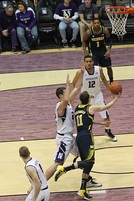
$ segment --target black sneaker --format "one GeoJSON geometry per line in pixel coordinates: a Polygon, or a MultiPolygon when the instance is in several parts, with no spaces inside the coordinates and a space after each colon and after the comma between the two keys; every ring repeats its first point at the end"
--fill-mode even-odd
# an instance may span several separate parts
{"type": "Polygon", "coordinates": [[[70,43],[72,48],[76,48],[76,46],[75,41],[70,41],[70,43]]]}
{"type": "Polygon", "coordinates": [[[116,136],[112,134],[111,129],[105,129],[105,135],[107,135],[110,139],[111,141],[116,142],[117,142],[117,137],[116,136]]]}
{"type": "Polygon", "coordinates": [[[14,54],[17,54],[17,50],[15,46],[14,48],[13,46],[12,51],[14,54]]]}
{"type": "Polygon", "coordinates": [[[30,50],[26,50],[22,51],[22,54],[26,54],[30,52],[30,50]]]}
{"type": "Polygon", "coordinates": [[[63,47],[65,48],[69,48],[68,44],[67,43],[63,43],[63,47]]]}

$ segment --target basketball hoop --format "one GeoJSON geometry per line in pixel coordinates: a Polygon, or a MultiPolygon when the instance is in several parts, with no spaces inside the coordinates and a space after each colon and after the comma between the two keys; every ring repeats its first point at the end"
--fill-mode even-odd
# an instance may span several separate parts
{"type": "Polygon", "coordinates": [[[133,15],[134,15],[134,8],[124,7],[126,6],[110,6],[105,9],[105,10],[108,17],[111,23],[112,27],[112,34],[118,35],[117,36],[120,41],[123,41],[123,38],[126,33],[127,33],[126,30],[126,24],[129,13],[133,15]]]}

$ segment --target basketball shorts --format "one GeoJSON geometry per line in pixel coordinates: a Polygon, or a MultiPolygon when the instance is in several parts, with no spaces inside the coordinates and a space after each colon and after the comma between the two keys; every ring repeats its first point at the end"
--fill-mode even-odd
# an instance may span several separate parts
{"type": "MultiPolygon", "coordinates": [[[[49,201],[50,197],[50,193],[49,189],[45,189],[47,190],[41,190],[36,200],[37,201],[44,201],[42,200],[46,201],[49,201]]],[[[26,201],[33,201],[34,194],[34,190],[32,190],[29,194],[25,200],[26,201]]]]}
{"type": "Polygon", "coordinates": [[[87,134],[84,130],[83,133],[81,130],[81,133],[78,133],[76,139],[77,144],[79,151],[81,160],[84,161],[90,162],[94,162],[94,158],[95,152],[94,146],[92,140],[91,134],[88,131],[87,134]]]}
{"type": "MultiPolygon", "coordinates": [[[[105,105],[104,98],[102,92],[100,91],[99,93],[94,96],[94,98],[91,98],[90,103],[91,101],[91,104],[95,105],[93,104],[100,105],[105,105]]],[[[109,118],[109,114],[107,110],[99,112],[100,116],[104,119],[109,118]]]]}
{"type": "Polygon", "coordinates": [[[54,161],[60,163],[64,163],[69,154],[70,153],[74,155],[75,157],[78,156],[79,156],[78,147],[77,149],[76,141],[75,137],[70,134],[68,135],[65,134],[64,136],[60,136],[58,133],[56,137],[57,150],[54,157],[54,161]]]}
{"type": "Polygon", "coordinates": [[[93,55],[94,65],[98,65],[102,67],[111,67],[112,65],[110,56],[109,58],[105,58],[105,56],[103,56],[93,55]]]}

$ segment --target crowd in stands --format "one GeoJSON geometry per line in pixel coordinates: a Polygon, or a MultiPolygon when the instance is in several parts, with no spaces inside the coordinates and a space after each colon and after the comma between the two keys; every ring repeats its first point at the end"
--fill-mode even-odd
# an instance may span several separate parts
{"type": "Polygon", "coordinates": [[[57,31],[59,34],[62,47],[69,47],[67,46],[75,47],[78,36],[80,36],[80,41],[83,45],[83,40],[84,34],[86,30],[91,28],[92,20],[99,17],[99,10],[96,4],[98,0],[25,0],[21,1],[17,0],[9,0],[7,1],[0,1],[0,52],[13,49],[12,50],[13,53],[17,53],[17,49],[21,48],[23,54],[29,53],[33,43],[37,46],[38,42],[38,37],[40,33],[39,29],[39,25],[40,19],[42,23],[41,26],[45,26],[48,22],[53,22],[57,28],[57,31]],[[71,37],[68,42],[67,31],[70,27],[71,37]]]}
{"type": "Polygon", "coordinates": [[[1,1],[0,10],[0,52],[7,51],[12,49],[12,53],[17,53],[18,46],[20,46],[23,55],[29,52],[34,41],[36,41],[38,37],[38,19],[37,15],[39,2],[43,1],[44,8],[42,5],[42,14],[47,17],[47,9],[51,7],[53,11],[53,20],[57,21],[59,33],[60,33],[61,41],[63,47],[68,47],[68,45],[75,47],[75,43],[80,29],[81,40],[82,42],[82,34],[85,28],[89,26],[93,18],[97,14],[98,16],[98,9],[96,5],[95,6],[96,1],[90,0],[86,0],[82,1],[78,0],[39,0],[29,1],[31,0],[23,1],[14,0],[12,1],[1,1]],[[66,34],[66,30],[69,26],[72,30],[72,37],[68,44],[67,38],[66,34]]]}

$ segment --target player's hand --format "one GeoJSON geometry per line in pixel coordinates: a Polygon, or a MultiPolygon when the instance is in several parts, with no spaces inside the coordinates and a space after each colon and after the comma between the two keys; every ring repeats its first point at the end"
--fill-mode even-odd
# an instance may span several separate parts
{"type": "Polygon", "coordinates": [[[84,64],[82,64],[80,65],[81,73],[84,73],[85,69],[85,68],[84,64]]]}
{"type": "Polygon", "coordinates": [[[121,94],[120,92],[118,95],[116,95],[112,94],[112,98],[115,100],[118,100],[121,94]]]}

